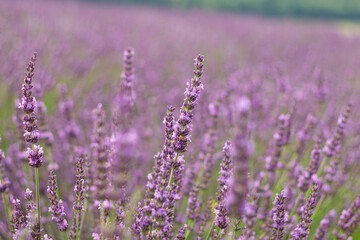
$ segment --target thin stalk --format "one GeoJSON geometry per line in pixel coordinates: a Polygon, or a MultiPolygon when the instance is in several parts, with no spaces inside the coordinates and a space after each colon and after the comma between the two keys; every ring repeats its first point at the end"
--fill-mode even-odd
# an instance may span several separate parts
{"type": "Polygon", "coordinates": [[[78,239],[82,239],[79,237],[81,237],[82,227],[83,229],[83,224],[84,222],[87,209],[87,204],[88,202],[86,198],[84,204],[84,209],[81,220],[80,229],[77,233],[78,239]]]}
{"type": "Polygon", "coordinates": [[[299,195],[296,200],[295,204],[290,214],[289,215],[289,219],[291,219],[291,217],[296,213],[298,206],[299,208],[300,200],[300,196],[302,195],[299,195]]]}
{"type": "Polygon", "coordinates": [[[29,188],[30,188],[30,181],[31,177],[28,175],[30,175],[28,170],[29,170],[27,163],[26,164],[23,160],[22,165],[23,172],[26,182],[25,180],[26,184],[26,187],[29,188]]]}
{"type": "Polygon", "coordinates": [[[79,238],[78,239],[79,233],[79,217],[80,211],[78,210],[76,210],[76,237],[75,235],[76,238],[74,239],[78,240],[79,238]]]}
{"type": "Polygon", "coordinates": [[[317,175],[318,175],[320,178],[324,170],[326,164],[329,158],[330,160],[330,158],[325,156],[322,161],[321,164],[321,165],[318,171],[317,175]]]}
{"type": "Polygon", "coordinates": [[[215,223],[213,222],[210,229],[206,238],[206,240],[209,240],[213,229],[215,225],[215,223]]]}
{"type": "Polygon", "coordinates": [[[9,231],[13,230],[12,229],[10,222],[9,210],[8,207],[7,200],[5,192],[2,193],[2,194],[4,206],[7,219],[8,227],[9,227],[9,231]]]}
{"type": "Polygon", "coordinates": [[[187,231],[186,232],[185,236],[185,240],[187,240],[189,236],[192,231],[192,229],[194,225],[194,221],[190,220],[189,219],[190,223],[186,224],[189,226],[187,231]]]}
{"type": "MultiPolygon", "coordinates": [[[[5,190],[2,194],[3,200],[5,210],[6,218],[7,216],[7,221],[9,229],[10,232],[12,230],[10,222],[9,210],[8,207],[6,195],[5,190]]],[[[0,172],[0,182],[2,182],[2,177],[0,172]]]]}
{"type": "Polygon", "coordinates": [[[68,232],[66,231],[65,230],[66,238],[68,240],[69,240],[68,232]]]}
{"type": "Polygon", "coordinates": [[[35,168],[35,174],[36,190],[36,197],[37,209],[38,221],[39,229],[41,229],[41,221],[40,217],[41,219],[40,212],[40,202],[39,185],[39,173],[38,168],[35,168]]]}
{"type": "MultiPolygon", "coordinates": [[[[170,187],[172,183],[173,179],[174,172],[174,168],[172,167],[169,179],[168,186],[169,187],[167,192],[169,193],[170,187]]],[[[173,161],[175,161],[173,162],[177,161],[179,154],[178,152],[177,152],[173,161]]]]}

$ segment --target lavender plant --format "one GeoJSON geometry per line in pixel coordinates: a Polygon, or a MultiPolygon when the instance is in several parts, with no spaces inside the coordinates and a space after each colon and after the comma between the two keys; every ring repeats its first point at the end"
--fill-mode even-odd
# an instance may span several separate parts
{"type": "Polygon", "coordinates": [[[56,2],[20,2],[3,0],[0,10],[1,47],[0,84],[0,131],[2,139],[0,146],[0,239],[180,239],[248,239],[360,239],[359,160],[360,128],[356,122],[359,115],[359,38],[346,36],[336,27],[322,23],[308,25],[301,23],[222,15],[198,11],[194,14],[177,11],[108,6],[98,8],[94,5],[81,3],[71,11],[56,2]],[[35,48],[39,54],[31,56],[19,95],[19,77],[24,66],[24,60],[35,48]],[[206,61],[201,54],[194,59],[194,69],[191,77],[189,58],[200,49],[206,54],[206,61]],[[74,19],[77,24],[69,24],[69,19],[74,19]],[[135,48],[125,48],[130,42],[135,48]],[[14,110],[14,99],[18,107],[14,110]]]}

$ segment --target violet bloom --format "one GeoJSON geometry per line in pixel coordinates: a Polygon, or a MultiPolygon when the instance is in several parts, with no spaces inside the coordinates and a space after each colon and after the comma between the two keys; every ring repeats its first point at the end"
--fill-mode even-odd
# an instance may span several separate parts
{"type": "Polygon", "coordinates": [[[14,201],[13,199],[14,211],[12,215],[11,216],[11,220],[10,220],[12,231],[10,231],[14,234],[26,227],[26,220],[23,212],[21,209],[20,199],[15,199],[14,201]]]}
{"type": "Polygon", "coordinates": [[[224,157],[221,164],[220,165],[219,177],[218,179],[219,185],[217,193],[217,201],[220,202],[224,202],[230,188],[229,183],[230,178],[232,174],[232,160],[230,154],[231,143],[230,141],[226,141],[223,148],[224,157]]]}
{"type": "Polygon", "coordinates": [[[84,168],[85,160],[83,156],[79,156],[77,160],[76,167],[76,183],[74,188],[75,196],[75,200],[73,204],[73,208],[75,212],[74,221],[74,222],[71,229],[70,235],[74,237],[75,237],[80,234],[78,231],[77,227],[82,224],[81,223],[81,218],[84,210],[84,205],[86,186],[85,177],[85,173],[84,168]]]}
{"type": "Polygon", "coordinates": [[[331,138],[327,140],[325,145],[323,149],[324,154],[328,157],[334,157],[338,153],[341,143],[342,140],[343,142],[343,137],[345,133],[345,128],[351,111],[352,105],[348,104],[344,112],[339,116],[337,124],[336,131],[335,135],[331,138]]]}
{"type": "Polygon", "coordinates": [[[185,93],[185,97],[183,105],[180,110],[180,115],[178,120],[175,126],[174,138],[175,142],[174,145],[174,149],[177,153],[181,153],[185,152],[189,141],[191,137],[190,133],[192,129],[191,126],[191,122],[193,118],[192,112],[198,101],[200,96],[200,90],[203,89],[203,85],[201,82],[201,77],[203,73],[203,65],[204,57],[200,55],[195,58],[194,67],[195,65],[194,76],[188,84],[187,82],[187,87],[185,93]]]}
{"type": "Polygon", "coordinates": [[[288,114],[281,114],[278,118],[278,128],[273,137],[275,144],[272,155],[267,157],[266,160],[267,165],[267,169],[270,173],[275,171],[277,167],[281,166],[280,158],[282,153],[283,147],[283,146],[287,144],[287,139],[286,135],[287,133],[287,129],[290,124],[290,115],[288,114]]]}
{"type": "Polygon", "coordinates": [[[25,131],[24,135],[26,142],[31,143],[37,143],[39,139],[39,132],[37,129],[37,122],[35,112],[37,106],[35,97],[32,96],[32,90],[33,86],[32,83],[34,72],[34,68],[35,62],[37,58],[37,54],[35,52],[28,64],[27,68],[27,72],[25,73],[25,77],[24,82],[26,83],[22,85],[22,90],[23,96],[18,106],[20,108],[24,111],[25,115],[23,121],[25,131]]]}
{"type": "Polygon", "coordinates": [[[187,218],[193,221],[195,221],[196,217],[198,214],[199,209],[200,205],[199,198],[199,186],[196,184],[190,192],[189,194],[187,211],[187,218]]]}
{"type": "MultiPolygon", "coordinates": [[[[162,151],[154,156],[155,162],[152,173],[148,174],[148,180],[146,185],[144,205],[146,205],[142,208],[138,207],[138,211],[141,210],[142,219],[141,226],[136,226],[142,228],[143,231],[147,231],[151,224],[152,215],[155,210],[155,208],[160,207],[164,204],[165,199],[158,197],[166,193],[165,188],[170,174],[171,168],[171,159],[174,158],[175,154],[173,150],[173,138],[174,126],[175,122],[173,114],[175,108],[171,106],[168,106],[167,114],[163,122],[165,125],[165,140],[164,145],[162,151]],[[154,203],[154,199],[158,198],[160,201],[154,203]]],[[[169,201],[171,199],[167,199],[167,204],[172,205],[169,201]]],[[[170,209],[169,216],[172,215],[171,211],[170,209]]]]}
{"type": "Polygon", "coordinates": [[[332,210],[321,220],[320,225],[316,232],[314,240],[324,240],[328,239],[327,232],[329,228],[335,217],[335,210],[332,210]]]}
{"type": "Polygon", "coordinates": [[[76,165],[76,184],[74,188],[75,195],[76,197],[75,198],[76,200],[73,205],[73,209],[77,212],[81,212],[83,210],[84,206],[83,207],[84,203],[85,195],[84,197],[85,189],[85,182],[84,163],[85,159],[81,156],[79,156],[76,165]]]}
{"type": "Polygon", "coordinates": [[[178,234],[175,238],[175,240],[185,240],[185,235],[187,227],[186,223],[184,226],[185,227],[183,227],[180,229],[178,234]]]}
{"type": "MultiPolygon", "coordinates": [[[[0,150],[0,193],[4,193],[8,188],[10,184],[9,180],[4,176],[4,167],[3,163],[5,159],[5,155],[1,148],[0,150]]],[[[0,144],[1,142],[1,137],[0,139],[0,144]]]]}
{"type": "Polygon", "coordinates": [[[300,177],[299,178],[298,185],[299,189],[305,193],[309,188],[312,182],[312,178],[317,172],[319,168],[321,161],[322,161],[321,146],[319,141],[316,141],[315,144],[314,148],[311,153],[311,159],[309,164],[306,169],[302,172],[300,177]]]}
{"type": "Polygon", "coordinates": [[[338,222],[339,229],[346,230],[348,222],[353,218],[360,208],[360,195],[358,195],[355,200],[348,209],[344,209],[342,212],[338,222]]]}
{"type": "Polygon", "coordinates": [[[232,192],[229,199],[229,204],[231,208],[238,216],[242,216],[244,212],[246,200],[246,197],[248,193],[248,166],[249,158],[251,154],[252,150],[250,139],[250,127],[249,123],[251,110],[251,104],[250,100],[246,97],[241,97],[236,101],[234,109],[235,117],[238,118],[237,127],[238,130],[236,131],[234,139],[234,156],[233,160],[234,168],[234,175],[233,182],[231,188],[232,192]]]}
{"type": "Polygon", "coordinates": [[[113,118],[113,122],[115,127],[115,131],[120,131],[118,130],[124,131],[128,130],[131,126],[133,111],[135,100],[135,96],[133,88],[134,74],[135,70],[133,66],[134,56],[135,51],[131,48],[129,48],[124,51],[123,58],[124,62],[123,69],[121,76],[121,80],[120,90],[115,99],[116,104],[113,118]]]}
{"type": "Polygon", "coordinates": [[[33,238],[30,239],[41,239],[41,231],[37,222],[36,207],[35,203],[33,201],[32,191],[31,190],[27,188],[25,192],[25,198],[27,202],[25,206],[27,214],[26,217],[26,227],[29,229],[31,237],[33,238]]]}
{"type": "Polygon", "coordinates": [[[121,76],[120,90],[115,97],[112,120],[111,152],[110,161],[112,170],[111,173],[111,180],[113,189],[109,192],[114,200],[116,199],[120,204],[124,206],[128,200],[128,195],[130,195],[132,188],[128,184],[129,171],[138,163],[135,158],[136,148],[135,148],[138,138],[138,131],[133,123],[134,114],[135,96],[133,87],[134,75],[133,59],[134,57],[134,49],[129,48],[124,51],[124,64],[121,76]]]}
{"type": "MultiPolygon", "coordinates": [[[[34,67],[37,56],[35,52],[27,67],[27,71],[25,74],[24,84],[22,86],[23,97],[22,97],[18,107],[22,109],[25,114],[23,119],[24,129],[25,131],[24,136],[26,142],[34,144],[38,142],[40,135],[37,129],[37,123],[35,111],[37,107],[36,100],[32,95],[32,90],[33,86],[32,83],[34,72],[34,67]]],[[[43,158],[42,160],[43,149],[38,145],[33,145],[33,148],[28,148],[27,153],[29,161],[29,165],[32,167],[39,168],[42,164],[43,158]]]]}
{"type": "Polygon", "coordinates": [[[207,202],[204,212],[200,214],[199,219],[200,224],[198,234],[198,240],[203,239],[204,231],[207,223],[210,222],[212,214],[212,204],[213,202],[211,197],[209,197],[207,201],[207,202]]]}
{"type": "Polygon", "coordinates": [[[273,228],[272,233],[271,240],[281,240],[284,235],[285,231],[285,227],[287,220],[287,213],[285,210],[285,200],[286,198],[284,194],[284,191],[282,191],[281,194],[276,194],[276,197],[274,201],[274,208],[273,219],[273,228]]]}
{"type": "Polygon", "coordinates": [[[222,162],[218,180],[219,184],[217,195],[217,202],[214,208],[215,216],[215,226],[219,227],[221,229],[226,229],[230,222],[230,220],[228,216],[228,209],[226,205],[225,207],[225,198],[226,198],[230,188],[229,184],[229,180],[232,174],[232,161],[230,157],[230,149],[231,145],[230,141],[226,141],[223,148],[224,157],[222,162]]]}
{"type": "Polygon", "coordinates": [[[51,206],[49,208],[49,212],[53,213],[52,214],[52,220],[54,220],[59,226],[60,231],[66,231],[68,227],[68,224],[66,219],[65,218],[66,214],[64,208],[62,200],[59,200],[57,193],[57,189],[56,176],[53,170],[50,171],[49,180],[49,184],[47,188],[47,191],[49,195],[49,198],[51,206]]]}
{"type": "Polygon", "coordinates": [[[305,145],[306,143],[309,139],[314,129],[317,122],[317,120],[313,115],[309,114],[306,119],[306,120],[305,124],[303,128],[297,132],[296,137],[296,144],[294,149],[298,155],[299,156],[301,156],[303,153],[305,149],[305,145]]]}
{"type": "Polygon", "coordinates": [[[102,104],[98,104],[97,108],[93,110],[93,132],[94,130],[93,137],[92,146],[94,149],[94,166],[95,170],[93,183],[94,185],[93,193],[96,201],[95,204],[97,206],[99,201],[104,201],[107,197],[108,183],[109,179],[108,158],[108,145],[105,138],[106,137],[105,126],[105,113],[102,108],[102,104]]]}
{"type": "Polygon", "coordinates": [[[26,154],[27,153],[29,161],[29,165],[36,168],[39,168],[42,164],[43,158],[42,160],[43,154],[44,152],[42,147],[38,145],[34,145],[33,148],[27,148],[26,154]]]}
{"type": "Polygon", "coordinates": [[[142,226],[144,225],[144,213],[142,206],[141,208],[141,204],[139,201],[137,209],[137,214],[136,214],[134,222],[131,227],[132,232],[138,239],[142,239],[142,229],[149,229],[150,222],[148,221],[146,221],[146,226],[142,226]]]}
{"type": "MultiPolygon", "coordinates": [[[[202,177],[200,187],[205,190],[208,186],[209,179],[211,179],[214,165],[214,161],[213,157],[215,150],[218,137],[216,133],[218,122],[219,111],[220,105],[218,101],[214,103],[210,103],[208,107],[209,113],[211,117],[211,124],[208,129],[204,136],[204,142],[203,146],[204,146],[201,150],[199,154],[199,162],[203,162],[203,169],[204,169],[202,177]]],[[[191,177],[191,181],[188,183],[191,184],[190,182],[194,180],[191,177]]]]}
{"type": "Polygon", "coordinates": [[[305,205],[302,210],[302,214],[300,218],[300,221],[295,228],[291,233],[291,240],[307,239],[309,234],[309,229],[312,222],[311,218],[314,212],[314,210],[318,202],[319,198],[319,187],[317,183],[315,183],[312,188],[312,190],[308,199],[307,200],[305,205]]]}

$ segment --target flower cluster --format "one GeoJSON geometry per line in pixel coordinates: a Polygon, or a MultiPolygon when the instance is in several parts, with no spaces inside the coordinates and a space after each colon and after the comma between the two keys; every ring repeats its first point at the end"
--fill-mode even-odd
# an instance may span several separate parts
{"type": "Polygon", "coordinates": [[[52,214],[52,219],[58,224],[60,231],[66,231],[68,227],[68,224],[66,219],[65,218],[66,214],[64,208],[62,200],[59,200],[59,198],[57,192],[58,187],[57,186],[56,180],[56,176],[53,170],[50,171],[49,180],[49,184],[47,188],[47,191],[49,196],[49,200],[51,205],[49,208],[49,212],[53,213],[52,214]]]}

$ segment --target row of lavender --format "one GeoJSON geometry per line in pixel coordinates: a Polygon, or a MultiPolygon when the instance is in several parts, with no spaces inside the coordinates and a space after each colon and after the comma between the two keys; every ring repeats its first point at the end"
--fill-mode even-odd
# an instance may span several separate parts
{"type": "Polygon", "coordinates": [[[359,153],[358,128],[354,121],[358,115],[356,91],[359,59],[359,38],[344,38],[330,25],[309,26],[293,23],[268,23],[258,19],[229,17],[206,13],[189,14],[145,9],[95,7],[91,5],[72,5],[12,3],[2,4],[1,15],[14,28],[0,27],[3,33],[0,44],[4,51],[4,65],[0,66],[2,91],[0,118],[3,140],[1,186],[3,203],[1,207],[1,238],[25,239],[53,238],[58,239],[129,239],[133,238],[160,239],[208,239],[212,238],[271,239],[348,239],[356,230],[359,219],[359,203],[357,177],[359,153]],[[184,59],[199,49],[206,54],[205,89],[202,91],[203,57],[196,58],[194,76],[187,86],[183,106],[176,108],[169,106],[166,115],[166,105],[178,103],[189,68],[184,59]],[[34,48],[40,55],[33,84],[35,54],[28,65],[21,99],[13,105],[15,95],[19,98],[19,74],[26,58],[34,48]],[[125,51],[121,84],[113,81],[118,73],[117,57],[123,45],[135,45],[138,57],[134,63],[132,49],[125,51]],[[161,43],[163,48],[138,40],[139,36],[161,43]],[[164,115],[165,144],[161,135],[161,122],[164,115]],[[136,19],[140,15],[152,22],[151,26],[136,19]],[[76,20],[77,24],[67,25],[68,17],[76,20]],[[210,20],[214,29],[204,28],[210,20]],[[58,14],[59,8],[70,13],[58,14]]]}

